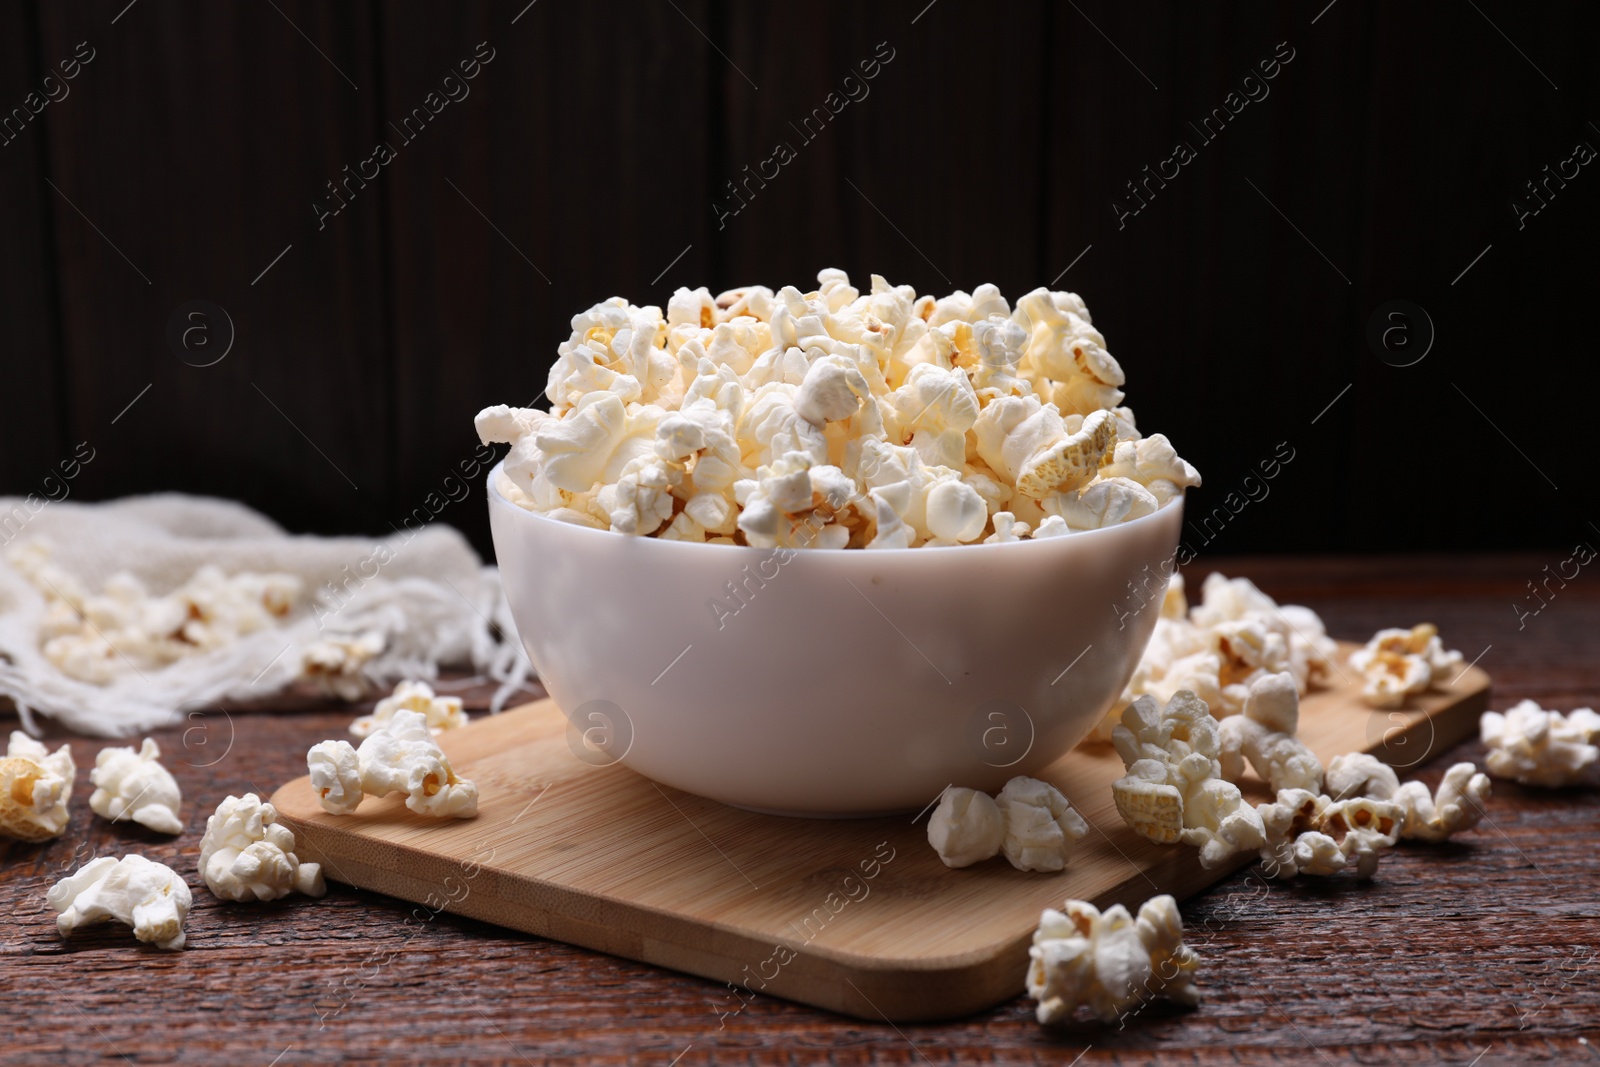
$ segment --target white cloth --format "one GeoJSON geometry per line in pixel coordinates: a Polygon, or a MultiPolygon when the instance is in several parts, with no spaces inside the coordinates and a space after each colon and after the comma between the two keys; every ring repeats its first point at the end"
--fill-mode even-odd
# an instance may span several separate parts
{"type": "Polygon", "coordinates": [[[226,647],[190,656],[158,670],[129,671],[104,686],[79,681],[59,671],[40,651],[40,627],[47,599],[0,554],[0,695],[12,699],[27,724],[35,712],[54,717],[75,731],[117,737],[180,721],[185,714],[224,701],[259,700],[299,678],[303,648],[333,634],[381,633],[385,647],[362,671],[375,687],[405,678],[434,677],[441,665],[469,665],[503,684],[494,709],[532,673],[515,632],[495,568],[485,566],[460,533],[441,522],[381,539],[289,535],[267,518],[237,502],[175,494],[158,494],[89,504],[0,497],[0,547],[9,549],[37,537],[49,544],[51,563],[75,575],[84,587],[97,593],[115,572],[130,572],[159,596],[185,583],[204,564],[214,564],[225,572],[289,573],[304,583],[296,608],[280,625],[246,635],[226,647]]]}

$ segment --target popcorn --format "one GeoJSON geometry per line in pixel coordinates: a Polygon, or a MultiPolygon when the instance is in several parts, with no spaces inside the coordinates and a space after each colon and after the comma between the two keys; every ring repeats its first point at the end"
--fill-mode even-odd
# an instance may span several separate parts
{"type": "Polygon", "coordinates": [[[1058,789],[1046,782],[1021,776],[1011,779],[996,798],[968,788],[950,787],[943,795],[929,822],[928,839],[948,867],[959,868],[986,860],[1003,851],[1011,865],[1023,871],[1058,871],[1064,869],[1074,843],[1088,833],[1089,825],[1058,789]]]}
{"type": "Polygon", "coordinates": [[[1394,802],[1402,811],[1402,838],[1435,841],[1447,840],[1454,832],[1474,827],[1483,816],[1483,809],[1491,791],[1490,779],[1470,763],[1456,763],[1446,772],[1436,797],[1422,782],[1412,781],[1401,785],[1394,770],[1368,753],[1352,753],[1335,757],[1328,765],[1325,782],[1326,793],[1334,800],[1365,799],[1394,802]]]}
{"type": "MultiPolygon", "coordinates": [[[[1040,446],[1025,457],[1017,453],[1018,467],[1016,486],[1019,493],[1038,499],[1052,492],[1066,492],[1085,486],[1093,479],[1116,441],[1116,424],[1114,416],[1107,410],[1097,410],[1088,415],[1076,431],[1071,431],[1048,404],[1035,417],[1040,423],[1029,437],[1040,446]]],[[[1007,441],[1008,447],[1014,443],[1014,437],[1007,441]]]]}
{"type": "Polygon", "coordinates": [[[1567,714],[1545,710],[1532,700],[1524,700],[1503,713],[1485,712],[1480,721],[1481,740],[1488,748],[1486,763],[1490,775],[1511,779],[1523,784],[1550,787],[1600,784],[1600,717],[1591,708],[1579,708],[1567,714]]]}
{"type": "Polygon", "coordinates": [[[1400,787],[1397,775],[1393,768],[1368,753],[1348,753],[1333,758],[1327,765],[1323,788],[1334,801],[1362,796],[1377,800],[1392,800],[1400,787]]]}
{"type": "MultiPolygon", "coordinates": [[[[1202,603],[1189,610],[1181,574],[1171,574],[1150,642],[1121,697],[1094,736],[1106,741],[1125,708],[1141,694],[1165,703],[1184,688],[1197,694],[1219,718],[1241,713],[1252,684],[1269,675],[1288,671],[1300,696],[1328,682],[1337,648],[1316,613],[1300,605],[1279,605],[1246,579],[1229,579],[1213,572],[1202,586],[1202,603]]],[[[1154,435],[1125,448],[1101,473],[1102,485],[1119,478],[1149,477],[1152,488],[1171,477],[1186,478],[1176,455],[1168,456],[1170,446],[1137,451],[1161,435],[1154,435]]],[[[1137,610],[1149,610],[1143,590],[1131,587],[1141,601],[1137,610]]]]}
{"type": "Polygon", "coordinates": [[[375,731],[388,725],[397,711],[404,709],[422,714],[431,733],[437,735],[445,731],[462,728],[469,722],[459,697],[436,697],[431,687],[424,681],[402,681],[395,688],[391,695],[379,701],[370,715],[358,717],[350,726],[350,733],[360,738],[365,738],[375,731]]]}
{"type": "Polygon", "coordinates": [[[307,762],[312,786],[316,791],[322,807],[331,814],[352,814],[364,798],[357,749],[346,740],[329,740],[315,744],[308,752],[307,762]]]}
{"type": "Polygon", "coordinates": [[[1184,792],[1181,786],[1169,780],[1171,776],[1168,763],[1155,759],[1140,759],[1127,766],[1127,774],[1112,785],[1115,806],[1127,825],[1141,836],[1158,843],[1173,844],[1180,840],[1183,832],[1184,792]]]}
{"type": "Polygon", "coordinates": [[[1237,692],[1225,692],[1226,713],[1232,714],[1240,711],[1249,686],[1262,673],[1274,673],[1286,668],[1295,676],[1296,686],[1302,697],[1310,688],[1328,683],[1337,649],[1317,614],[1300,605],[1279,605],[1245,578],[1230,579],[1213,572],[1202,585],[1202,603],[1191,612],[1191,621],[1216,635],[1230,637],[1229,653],[1235,658],[1235,677],[1223,677],[1224,686],[1239,685],[1237,692]],[[1287,650],[1287,664],[1281,668],[1276,651],[1262,656],[1267,643],[1237,627],[1230,630],[1226,624],[1251,621],[1269,634],[1280,636],[1287,650]]]}
{"type": "Polygon", "coordinates": [[[1279,792],[1275,801],[1257,807],[1266,839],[1259,855],[1271,874],[1284,880],[1300,874],[1327,876],[1354,864],[1357,878],[1372,878],[1382,850],[1393,846],[1401,831],[1405,813],[1397,803],[1361,798],[1336,801],[1304,789],[1286,789],[1279,792]]]}
{"type": "Polygon", "coordinates": [[[1299,695],[1292,675],[1285,672],[1260,678],[1251,686],[1242,715],[1226,718],[1219,726],[1219,760],[1223,779],[1236,783],[1242,778],[1245,759],[1275,794],[1285,789],[1302,789],[1318,794],[1323,787],[1323,767],[1311,750],[1294,736],[1298,726],[1299,695]]]}
{"type": "Polygon", "coordinates": [[[1001,848],[1009,862],[1020,871],[1058,871],[1064,869],[1074,842],[1088,834],[1088,824],[1058,789],[1043,781],[1020,776],[1009,780],[995,801],[1004,822],[1004,834],[1001,848]]]}
{"type": "Polygon", "coordinates": [[[289,574],[243,572],[229,576],[213,565],[199,568],[189,580],[166,595],[154,595],[133,575],[119,572],[108,579],[101,593],[90,594],[75,577],[49,562],[50,545],[38,539],[8,551],[8,560],[42,593],[47,605],[42,630],[42,650],[46,658],[70,678],[103,686],[130,672],[156,670],[188,657],[223,648],[244,636],[276,625],[291,612],[302,591],[299,579],[289,574]]]}
{"type": "Polygon", "coordinates": [[[365,665],[384,650],[385,638],[379,631],[367,631],[358,635],[332,634],[305,647],[301,654],[300,676],[310,681],[320,689],[343,700],[352,702],[361,699],[368,692],[369,682],[363,672],[365,665]]]}
{"type": "Polygon", "coordinates": [[[1166,436],[1160,433],[1132,441],[1119,429],[1118,440],[1111,461],[1101,472],[1103,478],[1123,478],[1144,487],[1163,505],[1183,488],[1201,485],[1199,471],[1178,456],[1166,436]]]}
{"type": "Polygon", "coordinates": [[[1363,699],[1370,705],[1380,708],[1399,708],[1409,696],[1420,694],[1432,686],[1447,683],[1461,672],[1465,658],[1458,652],[1445,650],[1433,623],[1421,623],[1411,629],[1386,629],[1378,631],[1366,646],[1351,653],[1349,662],[1364,678],[1363,699]]]}
{"type": "Polygon", "coordinates": [[[856,289],[841,270],[820,271],[815,291],[747,287],[712,296],[706,288],[676,290],[663,311],[612,298],[574,317],[547,380],[548,410],[485,407],[475,421],[481,440],[510,444],[497,487],[514,504],[561,521],[632,535],[777,547],[885,548],[964,544],[1055,536],[1132,520],[1162,508],[1200,478],[1160,434],[1142,438],[1123,400],[1124,373],[1077,295],[1036,289],[1012,308],[991,284],[935,300],[873,275],[869,294],[856,289]]]}
{"type": "Polygon", "coordinates": [[[183,927],[193,899],[187,884],[171,869],[134,853],[119,858],[101,857],[88,862],[76,872],[58,881],[46,892],[47,903],[58,912],[57,925],[61,937],[69,937],[78,927],[112,919],[133,927],[135,938],[163,949],[182,949],[186,939],[183,927]]]}
{"type": "Polygon", "coordinates": [[[734,487],[737,502],[744,507],[736,523],[747,544],[765,548],[790,547],[845,547],[851,532],[841,525],[830,525],[829,519],[854,502],[854,486],[835,465],[813,465],[809,456],[802,452],[787,452],[771,465],[758,468],[756,479],[741,480],[734,487]]]}
{"type": "Polygon", "coordinates": [[[1461,762],[1449,768],[1442,779],[1436,796],[1432,795],[1424,783],[1413,781],[1400,786],[1392,798],[1404,813],[1403,838],[1435,842],[1446,840],[1455,832],[1475,827],[1484,815],[1484,806],[1491,792],[1491,784],[1487,775],[1478,772],[1473,763],[1461,762]]]}
{"type": "Polygon", "coordinates": [[[227,796],[210,817],[201,842],[198,869],[208,889],[220,899],[238,901],[263,901],[279,899],[294,890],[316,898],[325,895],[326,889],[319,864],[300,862],[294,852],[296,838],[288,827],[278,823],[275,806],[262,802],[256,794],[248,793],[243,797],[227,796]]]}
{"type": "Polygon", "coordinates": [[[1099,529],[1154,513],[1161,504],[1150,491],[1131,479],[1116,477],[1098,479],[1079,493],[1053,493],[1043,502],[1047,513],[1060,515],[1073,530],[1099,529]]]}
{"type": "Polygon", "coordinates": [[[353,814],[364,795],[382,797],[397,791],[407,793],[406,806],[417,813],[431,816],[468,818],[477,815],[478,789],[474,782],[457,777],[446,756],[433,739],[422,713],[404,708],[395,710],[384,727],[374,730],[356,750],[346,741],[325,741],[313,746],[307,755],[312,784],[324,809],[334,814],[353,814]]]}
{"type": "Polygon", "coordinates": [[[13,731],[10,737],[6,758],[0,761],[0,834],[24,841],[37,842],[60,836],[71,818],[68,808],[75,779],[76,770],[69,746],[64,744],[52,753],[41,743],[20,731],[13,731]]]}
{"type": "Polygon", "coordinates": [[[443,817],[471,817],[477,813],[478,790],[474,783],[457,777],[444,753],[433,741],[421,714],[401,709],[395,713],[388,727],[369,736],[358,749],[363,792],[380,798],[393,791],[406,792],[406,807],[421,814],[443,817]]]}
{"type": "Polygon", "coordinates": [[[952,787],[945,790],[928,823],[928,840],[945,864],[952,868],[962,868],[991,858],[999,853],[1005,834],[1005,821],[996,802],[985,793],[962,787],[952,787]]]}
{"type": "Polygon", "coordinates": [[[1005,511],[997,511],[991,518],[993,533],[986,537],[984,543],[1008,543],[1024,539],[1030,530],[1027,523],[1017,521],[1012,513],[1005,511]]]}
{"type": "Polygon", "coordinates": [[[160,750],[153,739],[146,738],[137,753],[130,747],[107,747],[97,754],[95,767],[90,773],[90,781],[95,788],[90,798],[90,807],[97,814],[110,820],[130,819],[161,833],[178,834],[183,831],[183,823],[177,814],[181,803],[181,794],[177,783],[169,771],[159,762],[160,750]]]}
{"type": "Polygon", "coordinates": [[[1122,721],[1113,732],[1113,742],[1129,773],[1113,783],[1113,800],[1124,821],[1140,835],[1160,843],[1182,843],[1199,846],[1201,864],[1209,869],[1219,866],[1235,853],[1263,847],[1262,825],[1255,809],[1245,802],[1237,786],[1221,778],[1219,726],[1204,703],[1189,691],[1179,691],[1163,710],[1149,695],[1138,698],[1124,711],[1122,721]]]}
{"type": "Polygon", "coordinates": [[[1183,1005],[1197,1005],[1200,994],[1193,981],[1201,959],[1182,942],[1182,920],[1173,896],[1161,895],[1144,902],[1135,920],[1122,905],[1114,905],[1103,913],[1085,901],[1067,900],[1064,912],[1046,908],[1033,938],[1026,980],[1028,995],[1037,1001],[1036,1016],[1041,1024],[1048,1025],[1068,1020],[1079,1007],[1087,1007],[1102,1022],[1110,1024],[1148,999],[1161,994],[1183,1005]]]}

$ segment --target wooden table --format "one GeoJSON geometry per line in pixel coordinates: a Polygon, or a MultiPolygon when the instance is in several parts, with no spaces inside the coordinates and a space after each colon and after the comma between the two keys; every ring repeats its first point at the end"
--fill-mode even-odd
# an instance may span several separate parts
{"type": "MultiPolygon", "coordinates": [[[[268,792],[302,771],[309,744],[342,734],[354,711],[303,698],[282,700],[277,714],[238,711],[202,715],[156,735],[185,791],[187,832],[177,840],[90,817],[86,771],[102,742],[73,740],[80,773],[72,827],[46,847],[0,842],[0,999],[8,1024],[0,1061],[62,1064],[99,1062],[269,1064],[438,1061],[617,1064],[927,1063],[1181,1063],[1600,1062],[1600,792],[1531,790],[1498,781],[1486,823],[1444,847],[1401,846],[1384,859],[1378,878],[1366,886],[1342,879],[1267,884],[1253,867],[1183,905],[1190,942],[1203,954],[1204,1003],[1194,1011],[1153,1004],[1119,1030],[1086,1023],[1045,1032],[1023,997],[980,1016],[940,1025],[873,1025],[762,997],[724,1021],[731,995],[715,984],[333,885],[324,901],[293,898],[267,905],[224,904],[196,888],[186,951],[168,954],[136,944],[124,927],[105,927],[60,941],[43,890],[91,855],[139,850],[200,884],[194,868],[206,816],[226,793],[268,792]]],[[[1600,703],[1600,587],[1580,576],[1518,627],[1526,584],[1568,554],[1543,556],[1322,560],[1271,558],[1216,561],[1215,568],[1251,576],[1278,599],[1313,605],[1336,636],[1361,639],[1380,626],[1434,620],[1447,640],[1494,675],[1493,708],[1531,697],[1561,710],[1600,703]]],[[[1417,765],[1418,776],[1434,785],[1450,762],[1482,759],[1482,746],[1470,741],[1417,765]]]]}

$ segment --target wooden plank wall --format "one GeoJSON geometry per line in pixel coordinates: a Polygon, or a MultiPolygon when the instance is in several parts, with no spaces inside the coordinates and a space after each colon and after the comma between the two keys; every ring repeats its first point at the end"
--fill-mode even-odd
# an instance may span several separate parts
{"type": "MultiPolygon", "coordinates": [[[[85,440],[95,454],[69,488],[81,500],[170,488],[240,497],[295,530],[384,532],[435,494],[454,497],[442,514],[488,549],[480,489],[452,480],[477,451],[470,416],[486,402],[533,400],[571,315],[608,294],[661,303],[677,285],[804,282],[829,265],[941,292],[992,281],[1014,296],[1042,283],[1083,292],[1130,375],[1130,400],[1146,426],[1164,429],[1209,479],[1192,498],[1192,548],[1204,552],[1565,546],[1591,535],[1586,455],[1588,312],[1600,274],[1588,249],[1600,215],[1600,181],[1585,167],[1520,224],[1512,204],[1582,139],[1599,148],[1594,11],[1531,12],[1508,5],[1193,5],[958,0],[790,5],[709,0],[318,4],[303,0],[103,0],[67,6],[27,0],[0,9],[0,110],[20,106],[65,59],[93,50],[61,96],[0,145],[0,347],[5,363],[0,493],[29,493],[85,440]],[[1394,298],[1424,306],[1437,336],[1427,360],[1401,369],[1378,359],[1366,341],[1369,318],[1394,298]],[[172,320],[195,300],[223,309],[235,334],[225,359],[197,367],[219,348],[173,351],[172,320]],[[1247,477],[1287,444],[1295,456],[1261,498],[1239,505],[1247,477]],[[1216,133],[1195,128],[1230,96],[1266,86],[1216,133]],[[1195,153],[1169,181],[1150,181],[1179,141],[1195,153]]],[[[228,325],[206,310],[197,337],[222,345],[228,325]]]]}

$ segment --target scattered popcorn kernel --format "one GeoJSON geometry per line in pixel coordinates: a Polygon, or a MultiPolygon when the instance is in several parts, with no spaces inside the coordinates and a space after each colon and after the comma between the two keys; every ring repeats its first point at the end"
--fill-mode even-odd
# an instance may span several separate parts
{"type": "Polygon", "coordinates": [[[1200,1000],[1194,977],[1201,959],[1182,942],[1182,920],[1173,896],[1163,895],[1149,899],[1140,909],[1136,920],[1119,904],[1102,913],[1087,901],[1067,900],[1064,913],[1049,908],[1043,912],[1031,946],[1027,982],[1028,995],[1037,1001],[1036,1016],[1042,1025],[1068,1021],[1080,1007],[1087,1007],[1098,1020],[1109,1024],[1158,994],[1191,1007],[1200,1000]]]}
{"type": "Polygon", "coordinates": [[[723,538],[758,547],[882,548],[949,545],[1057,536],[1135,519],[1163,507],[1200,478],[1160,434],[1142,438],[1123,399],[1124,374],[1077,294],[1036,289],[1011,306],[992,284],[934,299],[874,277],[871,292],[863,293],[839,270],[820,271],[816,289],[745,287],[712,298],[705,289],[678,289],[663,310],[611,298],[574,317],[547,380],[548,410],[488,406],[475,419],[481,440],[511,444],[497,486],[512,503],[558,520],[631,535],[695,541],[723,538]]]}
{"type": "Polygon", "coordinates": [[[1298,728],[1299,696],[1292,674],[1285,672],[1262,677],[1251,686],[1242,714],[1224,719],[1219,726],[1221,776],[1236,784],[1242,777],[1245,759],[1274,793],[1290,788],[1321,792],[1323,784],[1323,767],[1311,750],[1294,736],[1298,728]]]}
{"type": "Polygon", "coordinates": [[[1326,794],[1335,800],[1363,797],[1378,800],[1392,800],[1399,787],[1398,777],[1393,768],[1368,753],[1348,753],[1332,758],[1326,769],[1324,787],[1326,794]]]}
{"type": "Polygon", "coordinates": [[[6,758],[0,761],[0,834],[24,841],[37,842],[60,836],[71,818],[68,807],[77,771],[69,747],[63,743],[53,754],[41,743],[20,731],[13,731],[10,737],[6,758]]]}
{"type": "Polygon", "coordinates": [[[1600,717],[1591,708],[1579,708],[1567,714],[1545,710],[1532,700],[1524,700],[1503,713],[1485,712],[1480,719],[1481,740],[1488,748],[1486,763],[1489,774],[1528,785],[1551,787],[1600,784],[1600,717]]]}
{"type": "Polygon", "coordinates": [[[350,733],[364,739],[375,730],[387,726],[396,711],[403,709],[414,711],[423,715],[427,726],[433,735],[467,726],[468,719],[459,697],[437,696],[425,681],[401,681],[391,695],[379,701],[371,714],[357,718],[350,726],[350,733]]]}
{"type": "Polygon", "coordinates": [[[324,741],[308,751],[308,768],[323,808],[333,814],[354,813],[364,795],[382,797],[397,791],[407,794],[406,806],[419,814],[441,817],[471,817],[477,814],[478,791],[475,783],[458,777],[428,728],[423,713],[400,707],[355,750],[347,741],[324,741]]]}
{"type": "Polygon", "coordinates": [[[1222,780],[1208,778],[1195,784],[1185,798],[1184,829],[1180,836],[1180,842],[1199,848],[1199,859],[1203,868],[1216,869],[1238,854],[1258,851],[1265,842],[1264,832],[1259,815],[1254,806],[1245,802],[1237,786],[1222,780]]]}
{"type": "Polygon", "coordinates": [[[132,927],[136,938],[164,949],[182,949],[186,939],[183,926],[192,902],[191,891],[172,869],[133,853],[119,858],[103,857],[92,860],[74,873],[55,883],[47,892],[47,903],[58,912],[57,925],[61,937],[69,937],[78,927],[113,919],[132,927]]]}
{"type": "Polygon", "coordinates": [[[1202,866],[1216,868],[1237,853],[1259,850],[1265,841],[1257,810],[1245,802],[1238,788],[1221,777],[1219,726],[1204,702],[1187,689],[1174,695],[1163,710],[1149,695],[1138,697],[1124,712],[1122,721],[1113,732],[1113,742],[1129,773],[1113,783],[1113,800],[1124,821],[1140,835],[1161,843],[1181,842],[1199,847],[1202,866]]]}
{"type": "Polygon", "coordinates": [[[1293,873],[1322,877],[1334,875],[1347,866],[1347,859],[1338,842],[1331,837],[1319,831],[1308,831],[1293,840],[1292,846],[1295,863],[1293,873]]]}
{"type": "Polygon", "coordinates": [[[198,868],[206,887],[220,899],[239,901],[263,901],[279,899],[294,890],[316,898],[327,892],[318,863],[301,863],[294,852],[296,838],[288,827],[278,823],[275,806],[261,801],[253,792],[241,797],[227,796],[209,818],[201,843],[198,868]]]}
{"type": "Polygon", "coordinates": [[[1447,684],[1462,671],[1464,657],[1459,652],[1445,650],[1434,625],[1430,623],[1422,623],[1410,629],[1382,629],[1362,648],[1350,653],[1349,664],[1364,676],[1363,699],[1376,708],[1396,708],[1402,706],[1408,697],[1422,693],[1433,686],[1447,684]]]}
{"type": "Polygon", "coordinates": [[[307,646],[302,652],[300,674],[323,690],[345,701],[362,700],[371,686],[363,671],[366,664],[384,651],[384,636],[376,631],[368,631],[358,635],[331,635],[307,646]]]}
{"type": "Polygon", "coordinates": [[[1329,875],[1352,865],[1358,878],[1370,878],[1375,872],[1381,851],[1396,844],[1404,822],[1404,810],[1396,803],[1361,797],[1338,801],[1301,789],[1280,790],[1275,801],[1258,807],[1266,837],[1260,856],[1269,873],[1284,880],[1300,874],[1329,875]]]}
{"type": "Polygon", "coordinates": [[[357,809],[365,795],[363,791],[357,749],[346,740],[329,740],[315,744],[308,752],[307,762],[312,786],[317,793],[321,806],[331,814],[351,814],[357,809]]]}
{"type": "MultiPolygon", "coordinates": [[[[1124,692],[1094,736],[1099,740],[1108,740],[1125,707],[1142,694],[1166,701],[1183,688],[1196,693],[1219,719],[1241,713],[1251,685],[1268,675],[1288,671],[1300,696],[1328,683],[1337,649],[1317,614],[1300,605],[1278,605],[1247,579],[1229,579],[1213,572],[1202,585],[1202,603],[1188,608],[1181,574],[1172,574],[1163,595],[1158,576],[1132,584],[1127,611],[1143,612],[1158,604],[1160,613],[1152,637],[1124,692]]],[[[1138,465],[1131,447],[1101,473],[1102,478],[1125,476],[1138,465]]],[[[1156,435],[1138,442],[1141,447],[1160,436],[1156,435]]]]}
{"type": "MultiPolygon", "coordinates": [[[[417,813],[438,817],[468,818],[477,815],[478,790],[474,782],[457,777],[443,753],[432,740],[425,727],[418,724],[397,723],[393,729],[377,731],[358,750],[363,790],[367,795],[381,797],[395,791],[407,793],[406,806],[417,813]],[[367,743],[379,739],[369,749],[367,743]]],[[[402,712],[397,718],[415,713],[402,712]]]]}
{"type": "Polygon", "coordinates": [[[1357,878],[1368,879],[1375,873],[1381,850],[1392,847],[1398,838],[1404,823],[1404,810],[1396,803],[1365,798],[1330,802],[1323,810],[1320,829],[1338,844],[1348,863],[1354,864],[1357,878]]]}
{"type": "Polygon", "coordinates": [[[137,753],[130,747],[107,747],[97,754],[95,767],[90,773],[90,781],[95,788],[89,800],[91,809],[100,816],[113,820],[130,819],[161,833],[180,834],[184,826],[177,813],[182,800],[178,784],[171,774],[159,761],[160,751],[153,739],[146,738],[137,753]]]}
{"type": "Polygon", "coordinates": [[[1393,797],[1394,802],[1402,809],[1404,817],[1402,833],[1403,838],[1438,842],[1448,839],[1453,833],[1475,827],[1484,815],[1484,807],[1491,793],[1491,780],[1471,763],[1463,762],[1451,766],[1444,775],[1436,795],[1432,794],[1424,783],[1412,781],[1398,787],[1393,797]]]}
{"type": "Polygon", "coordinates": [[[1058,789],[1048,783],[1019,775],[1007,782],[995,801],[1004,822],[1002,849],[1008,861],[1020,871],[1058,871],[1064,869],[1074,843],[1088,833],[1088,824],[1058,789]]]}
{"type": "Polygon", "coordinates": [[[993,799],[985,793],[961,787],[950,787],[943,794],[929,821],[928,830],[929,841],[945,864],[952,868],[962,868],[991,858],[999,853],[1005,834],[1005,824],[1000,810],[993,799]]]}
{"type": "MultiPolygon", "coordinates": [[[[1297,840],[1303,835],[1314,832],[1320,823],[1320,813],[1327,803],[1326,799],[1308,791],[1291,789],[1279,792],[1274,801],[1257,806],[1263,824],[1265,841],[1261,853],[1261,859],[1269,874],[1282,879],[1292,878],[1300,872],[1295,850],[1297,840]]],[[[1341,853],[1339,867],[1343,865],[1341,853]]]]}
{"type": "Polygon", "coordinates": [[[1169,764],[1158,759],[1140,759],[1127,766],[1127,775],[1113,783],[1114,804],[1126,824],[1138,834],[1157,843],[1174,844],[1180,840],[1184,829],[1184,794],[1178,787],[1169,781],[1169,764]]]}

